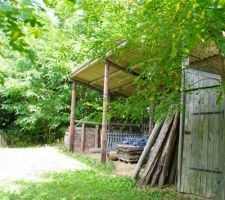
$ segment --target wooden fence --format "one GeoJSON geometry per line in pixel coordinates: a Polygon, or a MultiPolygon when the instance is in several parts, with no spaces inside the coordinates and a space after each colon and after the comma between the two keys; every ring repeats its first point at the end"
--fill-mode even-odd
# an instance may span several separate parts
{"type": "MultiPolygon", "coordinates": [[[[80,120],[75,120],[76,124],[75,135],[75,143],[74,141],[75,147],[74,151],[79,151],[83,152],[87,151],[91,148],[99,148],[100,146],[101,134],[101,123],[97,122],[80,120]]],[[[134,138],[136,138],[140,137],[140,127],[136,124],[132,124],[112,123],[108,123],[107,145],[107,149],[111,150],[114,148],[115,144],[121,143],[125,138],[129,139],[134,138]]],[[[64,141],[67,147],[68,145],[68,131],[65,135],[64,141]]]]}

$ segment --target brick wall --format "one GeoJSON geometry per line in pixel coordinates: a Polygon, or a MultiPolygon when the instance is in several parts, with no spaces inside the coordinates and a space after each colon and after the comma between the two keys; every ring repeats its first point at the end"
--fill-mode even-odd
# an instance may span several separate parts
{"type": "MultiPolygon", "coordinates": [[[[87,152],[91,149],[89,148],[94,148],[95,146],[95,128],[85,128],[85,152],[87,152]]],[[[75,132],[75,144],[74,142],[75,151],[76,151],[80,152],[81,150],[81,140],[82,128],[80,127],[76,127],[75,132]]],[[[65,135],[64,141],[67,147],[68,147],[68,130],[65,135]]]]}

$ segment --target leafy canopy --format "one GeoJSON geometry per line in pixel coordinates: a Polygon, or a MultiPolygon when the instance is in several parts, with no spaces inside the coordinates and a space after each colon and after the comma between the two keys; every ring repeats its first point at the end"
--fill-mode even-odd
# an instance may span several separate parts
{"type": "MultiPolygon", "coordinates": [[[[132,121],[140,122],[148,106],[153,107],[155,119],[164,118],[168,113],[172,113],[179,109],[181,76],[181,63],[198,48],[203,48],[211,43],[216,44],[222,56],[225,56],[225,39],[222,33],[225,26],[225,0],[216,1],[194,0],[140,0],[136,1],[108,0],[85,0],[73,2],[64,0],[56,1],[44,1],[46,6],[39,5],[33,1],[10,1],[0,1],[0,48],[0,80],[3,84],[3,76],[5,81],[4,86],[0,86],[1,122],[6,125],[1,127],[13,141],[22,140],[29,142],[50,142],[61,137],[68,126],[70,103],[70,87],[69,74],[74,67],[88,59],[104,58],[107,51],[111,50],[116,53],[122,54],[127,49],[137,49],[141,52],[143,65],[140,76],[135,80],[138,90],[136,95],[126,99],[114,97],[110,104],[110,118],[114,120],[131,122],[132,121]],[[121,41],[126,41],[127,45],[121,49],[116,48],[121,41]],[[54,17],[54,21],[50,19],[50,13],[54,17]]],[[[78,95],[76,111],[78,119],[87,117],[93,120],[101,120],[101,111],[102,99],[101,94],[84,88],[80,86],[77,91],[78,95]]]]}

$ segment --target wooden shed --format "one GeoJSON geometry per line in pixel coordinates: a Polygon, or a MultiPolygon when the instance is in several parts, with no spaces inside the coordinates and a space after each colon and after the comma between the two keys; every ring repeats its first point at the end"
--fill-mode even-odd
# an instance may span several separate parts
{"type": "MultiPolygon", "coordinates": [[[[141,56],[138,50],[125,49],[127,50],[121,53],[123,54],[116,54],[109,51],[106,55],[106,60],[101,60],[97,59],[93,61],[88,61],[83,64],[79,66],[72,72],[71,77],[73,81],[72,93],[71,110],[69,137],[70,144],[69,145],[71,151],[75,150],[74,149],[75,123],[76,122],[75,117],[75,88],[76,82],[95,89],[103,90],[103,106],[101,140],[101,162],[106,163],[107,134],[107,126],[108,124],[106,115],[107,115],[109,96],[111,94],[127,97],[132,95],[136,93],[135,81],[135,77],[139,76],[140,67],[143,63],[141,61],[141,56]]],[[[118,49],[123,48],[126,44],[126,42],[119,44],[118,49]]]]}
{"type": "MultiPolygon", "coordinates": [[[[217,48],[212,46],[201,48],[196,50],[189,59],[188,65],[183,69],[182,98],[182,103],[183,109],[181,114],[181,118],[179,140],[179,147],[177,179],[177,191],[184,193],[191,194],[207,198],[225,200],[225,110],[225,100],[218,102],[219,95],[224,94],[221,83],[225,81],[225,75],[224,58],[221,57],[217,48]]],[[[108,102],[108,94],[112,93],[124,96],[130,96],[136,93],[134,78],[140,74],[140,66],[143,64],[141,60],[141,52],[127,49],[122,55],[117,55],[108,53],[104,61],[99,60],[89,61],[76,68],[70,77],[74,80],[73,87],[71,110],[70,133],[70,137],[73,137],[74,131],[74,122],[75,90],[75,82],[87,85],[96,89],[104,90],[104,97],[101,146],[102,150],[102,162],[105,163],[105,158],[107,123],[106,115],[108,102]]]]}
{"type": "Polygon", "coordinates": [[[211,199],[216,199],[225,200],[225,110],[225,100],[219,101],[219,96],[225,94],[221,84],[224,80],[225,72],[224,63],[224,59],[218,54],[218,50],[214,48],[209,48],[204,54],[203,59],[198,59],[194,57],[190,59],[190,64],[184,69],[183,86],[183,96],[182,100],[183,108],[183,113],[181,116],[181,125],[179,141],[178,174],[178,178],[177,189],[179,192],[191,194],[211,199]]]}

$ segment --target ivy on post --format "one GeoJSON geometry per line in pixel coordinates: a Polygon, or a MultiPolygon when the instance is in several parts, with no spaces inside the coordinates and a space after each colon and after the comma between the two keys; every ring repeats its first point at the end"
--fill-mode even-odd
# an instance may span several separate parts
{"type": "Polygon", "coordinates": [[[72,82],[72,86],[71,103],[71,107],[70,120],[69,137],[69,151],[73,152],[74,151],[74,147],[75,131],[75,112],[76,96],[76,83],[74,79],[72,82]]]}
{"type": "Polygon", "coordinates": [[[104,85],[103,102],[103,107],[102,122],[102,126],[101,143],[101,163],[105,164],[106,162],[106,157],[107,139],[107,119],[108,101],[108,95],[109,77],[109,69],[110,63],[106,60],[105,66],[104,81],[104,85]]]}

